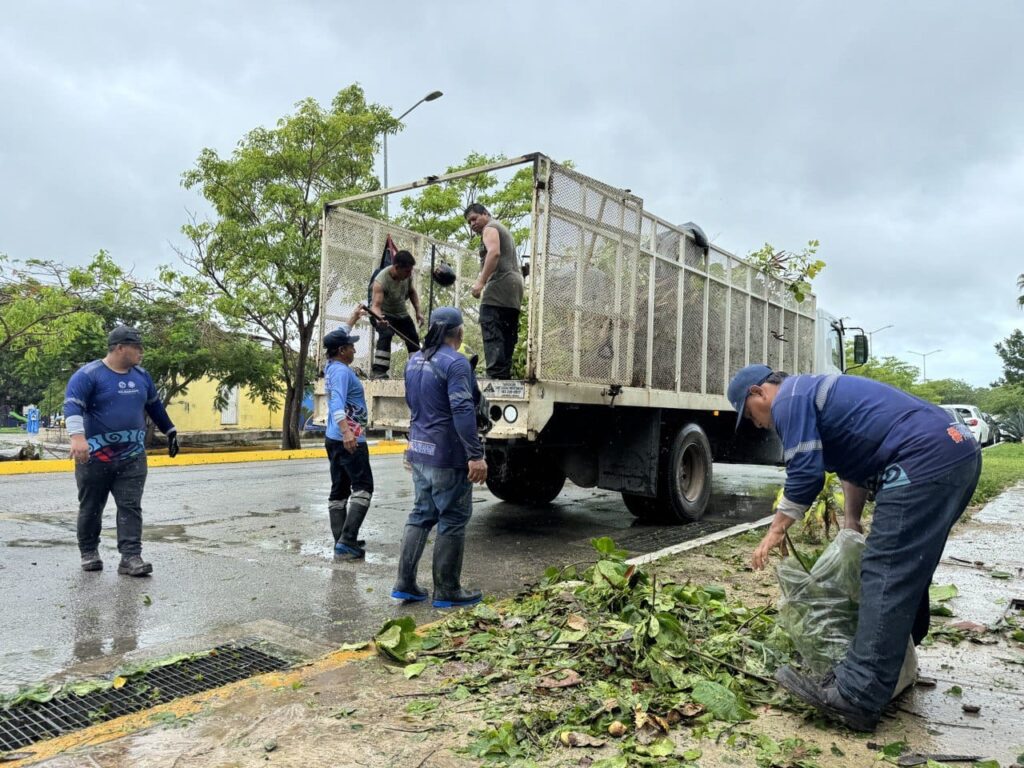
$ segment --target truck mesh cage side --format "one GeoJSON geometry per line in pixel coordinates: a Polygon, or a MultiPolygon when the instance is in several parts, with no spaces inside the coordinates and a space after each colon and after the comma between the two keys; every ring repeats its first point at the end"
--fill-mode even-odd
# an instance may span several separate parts
{"type": "Polygon", "coordinates": [[[644,211],[641,199],[551,162],[536,192],[537,236],[533,244],[534,293],[532,367],[540,380],[622,385],[723,396],[730,376],[749,362],[762,362],[793,373],[812,371],[814,359],[815,298],[811,295],[799,305],[782,281],[768,278],[727,252],[712,246],[706,255],[688,232],[644,211]]]}
{"type": "MultiPolygon", "coordinates": [[[[799,305],[782,281],[767,277],[734,256],[712,245],[706,255],[687,231],[645,211],[640,198],[539,157],[536,164],[526,311],[530,312],[527,379],[635,387],[723,396],[730,376],[746,364],[759,361],[794,374],[813,370],[815,299],[810,295],[799,305]]],[[[424,313],[427,309],[431,245],[436,247],[436,261],[448,263],[457,273],[457,282],[448,289],[434,284],[435,305],[460,306],[466,319],[466,348],[482,354],[478,315],[479,302],[468,292],[481,267],[477,253],[333,205],[327,209],[323,242],[321,334],[338,327],[367,295],[367,284],[390,234],[398,248],[409,250],[418,261],[413,275],[424,313]]],[[[361,325],[355,365],[368,372],[374,334],[361,325]]],[[[393,344],[391,376],[398,379],[406,360],[406,351],[397,336],[393,344]]]]}
{"type": "MultiPolygon", "coordinates": [[[[323,266],[321,280],[321,336],[345,322],[357,304],[367,302],[368,285],[372,274],[379,265],[388,234],[398,250],[408,250],[416,260],[413,277],[423,313],[427,314],[430,280],[431,245],[436,248],[435,263],[448,263],[458,276],[451,288],[434,283],[434,306],[456,306],[463,310],[465,322],[465,345],[467,350],[483,355],[478,318],[479,302],[468,292],[479,272],[479,257],[469,250],[339,207],[327,209],[322,248],[323,266]]],[[[375,335],[367,322],[363,321],[354,332],[361,338],[357,344],[354,365],[369,374],[375,335]]],[[[392,343],[391,378],[400,378],[407,359],[406,347],[396,335],[392,343]]],[[[318,365],[321,370],[324,363],[322,348],[318,345],[318,365]]]]}

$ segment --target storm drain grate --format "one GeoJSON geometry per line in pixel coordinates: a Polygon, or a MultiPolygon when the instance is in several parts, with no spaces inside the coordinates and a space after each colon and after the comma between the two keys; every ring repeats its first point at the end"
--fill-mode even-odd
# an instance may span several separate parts
{"type": "Polygon", "coordinates": [[[0,711],[0,751],[11,751],[42,740],[51,738],[184,697],[288,666],[290,662],[247,646],[226,645],[215,648],[206,656],[186,659],[133,676],[122,688],[93,691],[81,696],[73,694],[59,696],[44,702],[28,701],[0,711]]]}
{"type": "Polygon", "coordinates": [[[684,525],[674,526],[644,526],[637,532],[614,538],[616,545],[633,552],[647,553],[678,544],[726,529],[734,525],[735,521],[703,521],[684,525]]]}

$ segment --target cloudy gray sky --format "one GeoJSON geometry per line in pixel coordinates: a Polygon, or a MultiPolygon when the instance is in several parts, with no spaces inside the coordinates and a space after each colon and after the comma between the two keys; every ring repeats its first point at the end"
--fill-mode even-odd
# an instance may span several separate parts
{"type": "Polygon", "coordinates": [[[915,359],[907,350],[944,350],[928,359],[928,378],[959,377],[983,386],[1001,374],[992,345],[1024,322],[1015,302],[1024,230],[1024,4],[1017,2],[585,2],[454,3],[450,2],[95,2],[6,3],[0,33],[0,251],[17,258],[54,258],[78,264],[102,247],[143,275],[172,260],[186,211],[203,208],[195,193],[180,188],[180,175],[207,145],[227,154],[246,130],[273,123],[306,95],[327,102],[339,88],[359,81],[370,98],[401,112],[430,90],[443,89],[443,99],[420,106],[388,148],[392,183],[441,171],[473,150],[514,155],[536,150],[575,161],[580,171],[640,194],[649,210],[672,221],[696,220],[721,246],[742,255],[766,242],[795,249],[814,236],[828,267],[815,283],[820,305],[869,329],[894,326],[875,335],[875,352],[915,359]]]}

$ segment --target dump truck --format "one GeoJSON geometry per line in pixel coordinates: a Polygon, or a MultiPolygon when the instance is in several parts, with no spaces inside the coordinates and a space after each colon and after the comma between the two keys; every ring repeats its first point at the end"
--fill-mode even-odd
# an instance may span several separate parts
{"type": "MultiPolygon", "coordinates": [[[[414,278],[422,303],[460,307],[466,320],[466,346],[479,352],[478,302],[469,291],[480,269],[480,254],[455,243],[441,241],[352,210],[351,206],[375,195],[394,194],[519,165],[532,165],[533,189],[528,241],[520,247],[529,265],[523,311],[526,316],[525,363],[522,379],[479,381],[494,423],[485,441],[489,490],[503,501],[534,505],[552,502],[566,482],[620,492],[627,510],[649,521],[695,521],[708,507],[714,462],[781,463],[781,446],[774,434],[745,425],[736,433],[736,415],[725,394],[731,374],[754,361],[793,373],[843,371],[845,326],[817,307],[814,294],[798,302],[788,285],[712,244],[698,243],[696,227],[676,225],[646,210],[641,196],[593,179],[538,152],[494,164],[425,179],[328,203],[323,215],[320,330],[326,332],[341,324],[366,297],[368,281],[379,263],[388,237],[417,258],[414,278]],[[431,284],[431,264],[446,263],[457,278],[449,288],[431,284]]],[[[408,430],[409,420],[402,378],[405,351],[392,358],[392,379],[364,381],[371,429],[408,430]]],[[[368,372],[373,333],[362,335],[354,365],[368,372]]],[[[317,382],[314,422],[324,423],[326,408],[321,380],[317,382]]],[[[866,359],[866,337],[857,337],[857,360],[866,359]]]]}

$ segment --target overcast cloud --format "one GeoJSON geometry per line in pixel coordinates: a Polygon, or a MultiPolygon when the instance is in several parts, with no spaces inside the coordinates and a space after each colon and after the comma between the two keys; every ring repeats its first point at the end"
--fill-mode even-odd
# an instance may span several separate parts
{"type": "Polygon", "coordinates": [[[392,184],[438,172],[473,150],[514,155],[537,150],[575,161],[580,171],[640,194],[649,210],[672,221],[696,220],[723,247],[742,255],[766,242],[795,249],[814,236],[828,266],[815,283],[820,305],[870,330],[893,324],[875,336],[875,352],[916,360],[906,350],[944,350],[928,359],[928,378],[957,377],[984,386],[1002,373],[992,345],[1024,322],[1015,302],[1024,230],[1024,5],[1018,2],[702,3],[665,2],[365,3],[96,2],[8,3],[0,29],[0,251],[16,258],[53,258],[79,264],[102,247],[143,275],[172,260],[187,210],[205,209],[196,193],[180,188],[180,175],[206,145],[226,154],[251,127],[272,124],[307,95],[326,103],[340,88],[359,81],[370,99],[403,111],[431,89],[443,89],[444,99],[421,106],[388,145],[392,184]]]}

